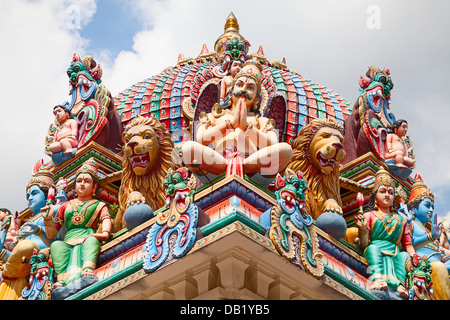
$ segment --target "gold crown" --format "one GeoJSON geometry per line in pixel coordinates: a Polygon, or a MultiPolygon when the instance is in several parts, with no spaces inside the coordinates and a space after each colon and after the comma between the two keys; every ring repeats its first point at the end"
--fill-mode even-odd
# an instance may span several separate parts
{"type": "Polygon", "coordinates": [[[376,192],[380,186],[386,186],[391,187],[395,189],[395,183],[394,181],[388,172],[382,167],[381,166],[375,176],[375,179],[373,187],[373,191],[376,192]]]}
{"type": "Polygon", "coordinates": [[[259,63],[255,60],[247,60],[241,70],[237,73],[234,79],[235,80],[242,76],[251,77],[257,84],[259,88],[261,85],[262,67],[260,63],[259,63]]]}
{"type": "Polygon", "coordinates": [[[89,158],[91,159],[86,160],[82,165],[76,172],[75,176],[77,176],[82,173],[86,173],[90,174],[97,180],[99,180],[98,167],[97,163],[93,158],[89,158]]]}
{"type": "Polygon", "coordinates": [[[422,181],[418,181],[413,184],[410,195],[409,199],[409,203],[416,201],[420,201],[424,199],[425,198],[430,198],[433,202],[434,200],[434,195],[429,188],[427,188],[426,184],[422,181]]]}
{"type": "Polygon", "coordinates": [[[46,188],[56,188],[56,186],[54,180],[54,174],[50,171],[46,169],[42,169],[35,173],[28,183],[26,189],[27,191],[31,186],[35,185],[41,188],[45,187],[46,188]]]}

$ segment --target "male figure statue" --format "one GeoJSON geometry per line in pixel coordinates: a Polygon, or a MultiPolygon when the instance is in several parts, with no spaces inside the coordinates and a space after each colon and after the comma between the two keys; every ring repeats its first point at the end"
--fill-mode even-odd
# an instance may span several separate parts
{"type": "Polygon", "coordinates": [[[211,113],[207,114],[209,120],[199,125],[195,136],[197,141],[189,141],[182,146],[182,156],[185,163],[195,172],[197,162],[199,168],[208,172],[219,175],[227,170],[227,164],[234,161],[241,165],[245,174],[260,173],[264,176],[271,176],[283,170],[289,162],[293,153],[292,148],[286,143],[279,143],[278,138],[278,132],[274,129],[273,120],[260,116],[259,111],[262,68],[260,64],[253,60],[248,60],[234,78],[232,87],[230,91],[230,98],[231,104],[230,109],[223,110],[219,118],[215,118],[211,113]]]}
{"type": "Polygon", "coordinates": [[[387,135],[385,159],[395,159],[395,165],[402,169],[407,167],[412,168],[415,166],[415,160],[408,157],[408,154],[404,138],[406,136],[408,128],[408,124],[406,120],[400,119],[393,123],[392,128],[394,132],[387,135]]]}
{"type": "Polygon", "coordinates": [[[64,155],[69,155],[73,153],[73,148],[78,146],[77,136],[78,130],[78,125],[76,120],[71,118],[70,111],[60,105],[54,107],[53,113],[54,113],[56,120],[58,124],[58,128],[55,134],[54,141],[49,146],[49,151],[53,153],[57,153],[63,151],[64,155]]]}

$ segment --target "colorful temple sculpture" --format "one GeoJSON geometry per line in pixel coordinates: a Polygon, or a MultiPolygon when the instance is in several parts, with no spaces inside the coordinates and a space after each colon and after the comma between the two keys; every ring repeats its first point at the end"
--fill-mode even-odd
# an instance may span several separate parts
{"type": "Polygon", "coordinates": [[[291,299],[445,300],[450,298],[449,266],[449,226],[447,221],[438,221],[434,206],[434,196],[419,173],[410,176],[416,165],[406,119],[395,120],[395,106],[389,106],[394,83],[389,70],[371,66],[359,83],[361,94],[353,105],[331,90],[305,78],[288,67],[285,59],[269,61],[261,45],[252,54],[250,42],[241,35],[237,18],[231,13],[211,52],[205,43],[197,57],[187,59],[181,53],[176,64],[112,97],[102,80],[102,68],[93,58],[74,55],[67,71],[71,92],[71,101],[58,103],[50,110],[55,116],[44,142],[44,152],[52,158],[49,163],[37,159],[25,192],[28,207],[14,215],[6,208],[0,210],[1,227],[0,246],[1,271],[0,300],[198,299],[291,299]]]}

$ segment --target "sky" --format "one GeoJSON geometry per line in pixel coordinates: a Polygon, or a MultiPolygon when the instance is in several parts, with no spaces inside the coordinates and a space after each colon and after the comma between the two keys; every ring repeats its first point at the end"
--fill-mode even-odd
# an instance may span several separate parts
{"type": "Polygon", "coordinates": [[[440,217],[450,219],[450,172],[448,168],[450,151],[446,144],[449,138],[450,66],[450,23],[447,16],[450,9],[450,2],[446,0],[393,0],[389,1],[365,0],[270,1],[162,0],[0,0],[0,37],[2,46],[0,72],[0,206],[19,212],[26,207],[26,185],[31,177],[31,169],[38,160],[50,161],[43,151],[48,128],[54,119],[52,107],[69,100],[67,71],[74,53],[93,56],[103,69],[102,81],[114,96],[134,84],[159,73],[169,66],[175,66],[180,52],[186,57],[197,57],[204,43],[213,52],[215,40],[223,33],[225,20],[232,11],[240,24],[240,32],[251,44],[249,53],[255,52],[261,44],[269,61],[285,58],[289,69],[297,71],[304,77],[331,89],[353,104],[359,96],[359,78],[372,65],[390,69],[394,85],[390,110],[398,118],[407,119],[416,157],[416,166],[413,175],[418,171],[435,194],[435,207],[440,217]]]}

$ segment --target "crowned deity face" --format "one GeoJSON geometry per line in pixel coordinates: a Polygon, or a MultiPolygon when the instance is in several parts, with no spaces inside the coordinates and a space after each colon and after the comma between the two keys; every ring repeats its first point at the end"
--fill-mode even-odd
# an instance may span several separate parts
{"type": "Polygon", "coordinates": [[[391,207],[393,205],[395,192],[393,187],[381,185],[377,190],[376,195],[376,202],[379,208],[382,209],[387,209],[391,207]]]}
{"type": "Polygon", "coordinates": [[[96,186],[96,185],[91,175],[87,173],[81,173],[76,177],[75,184],[75,190],[78,197],[83,199],[92,198],[95,192],[96,186]]]}
{"type": "Polygon", "coordinates": [[[248,108],[258,103],[259,99],[258,95],[259,91],[258,84],[253,78],[242,75],[235,80],[234,85],[232,91],[232,99],[237,102],[238,99],[243,97],[246,104],[248,108]]]}
{"type": "Polygon", "coordinates": [[[46,197],[44,192],[36,185],[32,185],[27,191],[26,198],[28,202],[28,207],[34,214],[38,214],[40,213],[40,209],[44,207],[46,203],[46,197]]]}
{"type": "Polygon", "coordinates": [[[434,201],[427,197],[421,201],[417,207],[413,208],[415,219],[419,220],[424,226],[427,223],[431,222],[432,217],[434,210],[434,201]]]}

